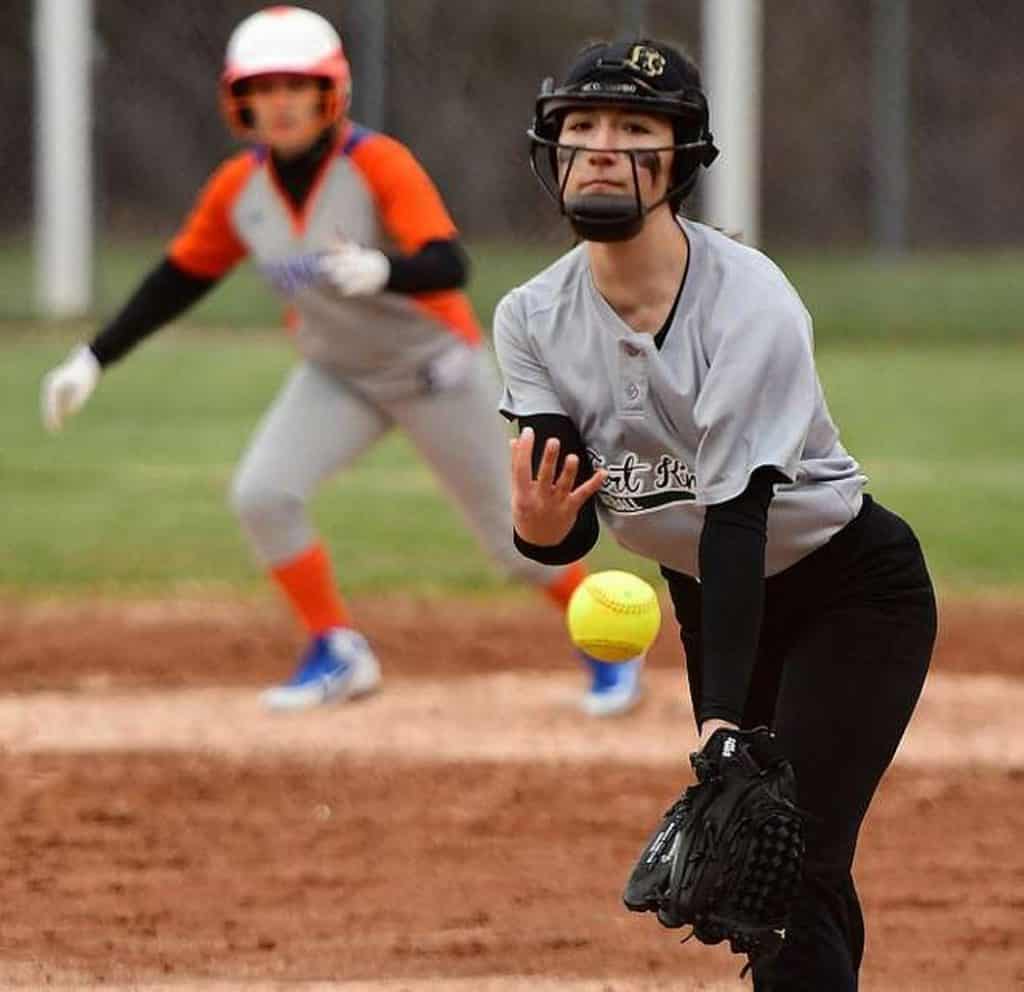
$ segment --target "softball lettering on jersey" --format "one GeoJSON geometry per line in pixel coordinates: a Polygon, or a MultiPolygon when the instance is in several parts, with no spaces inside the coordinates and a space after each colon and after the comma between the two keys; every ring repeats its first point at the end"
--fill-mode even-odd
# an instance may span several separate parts
{"type": "Polygon", "coordinates": [[[696,477],[684,462],[666,453],[654,462],[647,462],[631,451],[619,461],[611,462],[593,448],[588,448],[588,454],[595,469],[604,468],[609,474],[598,496],[600,503],[611,512],[627,514],[644,513],[660,509],[673,503],[696,500],[696,477]]]}
{"type": "Polygon", "coordinates": [[[781,271],[767,257],[701,224],[679,218],[689,244],[688,269],[676,313],[659,346],[652,335],[634,332],[596,290],[585,247],[580,245],[503,299],[495,312],[494,341],[505,380],[500,409],[509,418],[560,413],[575,423],[595,467],[604,467],[610,475],[595,501],[599,519],[623,546],[684,573],[699,576],[699,545],[706,506],[726,502],[743,492],[756,468],[774,468],[788,481],[777,486],[769,511],[765,566],[767,575],[779,572],[823,544],[860,511],[865,476],[841,444],[828,411],[814,365],[810,316],[781,271]]]}
{"type": "Polygon", "coordinates": [[[268,261],[259,266],[261,273],[278,294],[286,298],[291,298],[300,291],[322,280],[320,265],[325,253],[317,250],[317,252],[306,253],[275,261],[268,261]]]}

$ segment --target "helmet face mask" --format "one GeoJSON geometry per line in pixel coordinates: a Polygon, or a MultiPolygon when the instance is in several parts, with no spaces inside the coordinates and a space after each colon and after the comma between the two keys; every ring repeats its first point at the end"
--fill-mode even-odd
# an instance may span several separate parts
{"type": "Polygon", "coordinates": [[[668,201],[675,213],[696,182],[696,157],[704,154],[707,145],[702,141],[688,141],[664,146],[609,149],[541,137],[532,129],[528,132],[531,140],[530,165],[536,178],[582,239],[592,241],[608,241],[629,240],[641,231],[646,215],[668,201]],[[566,197],[566,192],[571,173],[578,156],[587,152],[628,157],[632,181],[632,196],[592,194],[566,197]],[[666,191],[652,202],[644,203],[640,173],[650,169],[649,162],[652,156],[660,156],[665,153],[674,153],[666,191]]]}
{"type": "Polygon", "coordinates": [[[528,132],[531,144],[530,163],[535,176],[583,240],[608,241],[632,239],[642,228],[646,215],[667,201],[676,213],[695,185],[699,168],[709,166],[718,155],[709,127],[709,113],[696,66],[671,47],[648,41],[599,44],[583,51],[571,68],[563,85],[556,87],[552,78],[545,80],[536,102],[533,125],[528,132]],[[560,132],[567,112],[588,109],[616,109],[669,119],[673,128],[673,144],[655,148],[597,148],[562,141],[560,132]],[[581,152],[628,155],[633,179],[633,196],[606,196],[595,194],[565,199],[566,185],[572,165],[581,152]],[[666,192],[654,202],[645,204],[641,195],[640,170],[648,167],[650,154],[674,153],[666,192]],[[559,162],[569,161],[564,173],[560,176],[559,162]]]}
{"type": "MultiPolygon", "coordinates": [[[[339,118],[338,97],[330,80],[321,77],[292,74],[267,74],[259,76],[247,77],[232,84],[230,88],[231,112],[236,122],[236,129],[240,132],[244,129],[247,136],[259,138],[262,134],[259,108],[264,81],[274,81],[291,76],[295,79],[315,85],[315,95],[306,91],[299,100],[306,104],[302,111],[303,115],[310,115],[319,133],[339,118]]],[[[289,89],[295,88],[293,84],[289,89]]]]}

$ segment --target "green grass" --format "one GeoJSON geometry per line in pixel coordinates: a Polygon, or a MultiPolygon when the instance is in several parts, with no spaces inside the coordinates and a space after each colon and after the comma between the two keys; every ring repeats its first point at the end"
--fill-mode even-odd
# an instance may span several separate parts
{"type": "Polygon", "coordinates": [[[1024,564],[1019,553],[1024,544],[1024,455],[1024,416],[1020,401],[1024,361],[1024,345],[984,346],[969,349],[893,348],[825,351],[819,361],[831,407],[847,446],[867,468],[872,493],[908,518],[917,530],[933,570],[945,585],[964,587],[1014,586],[1024,591],[1024,564]]]}
{"type": "MultiPolygon", "coordinates": [[[[206,297],[180,320],[184,326],[235,328],[270,327],[280,323],[283,311],[282,304],[267,288],[253,265],[244,262],[206,297]]],[[[543,247],[506,244],[482,244],[471,248],[471,296],[483,323],[488,326],[495,306],[503,294],[512,286],[529,278],[542,265],[556,258],[565,245],[543,247]]],[[[155,240],[105,246],[100,253],[95,274],[96,306],[99,321],[112,314],[147,272],[162,256],[165,246],[155,240]]],[[[34,274],[29,246],[23,241],[0,241],[0,336],[4,321],[27,322],[34,320],[34,274]]]]}
{"type": "Polygon", "coordinates": [[[949,254],[932,256],[916,255],[903,259],[828,256],[781,258],[782,265],[813,315],[819,342],[870,343],[899,342],[943,343],[972,346],[983,342],[1010,341],[1024,342],[1024,254],[1008,252],[972,255],[949,254]]]}
{"type": "MultiPolygon", "coordinates": [[[[168,330],[110,372],[88,407],[60,436],[48,437],[38,423],[37,392],[40,375],[67,352],[67,333],[12,332],[0,345],[0,594],[162,594],[214,589],[253,592],[264,588],[225,500],[234,464],[291,362],[290,346],[275,333],[233,331],[197,332],[168,330]]],[[[1024,346],[1012,343],[964,348],[887,346],[821,349],[820,366],[833,411],[848,445],[872,477],[871,492],[910,519],[920,534],[936,576],[946,588],[1024,588],[1024,499],[1020,384],[1024,379],[1024,346]]],[[[348,473],[325,487],[314,505],[315,516],[335,554],[340,581],[351,592],[382,590],[490,592],[504,586],[433,479],[401,437],[390,437],[348,473]]],[[[593,563],[631,568],[651,577],[655,570],[602,539],[593,563]]]]}
{"type": "MultiPolygon", "coordinates": [[[[291,362],[290,346],[276,334],[250,330],[278,324],[282,310],[250,267],[244,266],[182,320],[183,327],[221,329],[165,331],[110,374],[86,411],[60,437],[47,438],[38,425],[36,392],[40,375],[96,323],[54,328],[32,322],[32,270],[25,243],[6,242],[0,253],[0,592],[29,593],[99,591],[157,593],[200,585],[242,590],[263,588],[224,500],[235,461],[291,362]]],[[[951,587],[1024,587],[1022,499],[1024,460],[1019,448],[1024,420],[1017,404],[1024,365],[1024,254],[996,254],[899,259],[791,256],[780,261],[814,314],[822,375],[845,441],[871,474],[871,491],[908,517],[919,531],[938,579],[951,587]]],[[[323,490],[315,505],[315,516],[336,553],[341,580],[348,589],[492,590],[502,585],[431,477],[402,438],[389,438],[349,473],[323,490]]],[[[474,264],[471,295],[485,325],[500,295],[557,255],[565,246],[471,245],[474,264]]],[[[160,243],[107,245],[98,269],[99,313],[111,312],[160,255],[160,243]]],[[[652,568],[602,541],[594,561],[654,574],[652,568]]]]}
{"type": "MultiPolygon", "coordinates": [[[[973,345],[985,342],[1024,341],[1024,253],[1005,252],[970,255],[913,256],[900,260],[859,257],[790,255],[778,259],[814,314],[819,343],[912,342],[973,345]]],[[[567,247],[564,243],[539,246],[494,243],[470,244],[473,272],[470,292],[482,321],[488,324],[496,302],[509,287],[523,281],[567,247]]],[[[243,265],[182,320],[186,325],[229,327],[271,326],[279,321],[282,310],[251,266],[243,265]]],[[[108,316],[164,250],[158,241],[104,245],[98,264],[98,312],[108,316]]],[[[33,312],[33,276],[30,256],[23,241],[0,242],[0,320],[29,320],[33,312]]]]}

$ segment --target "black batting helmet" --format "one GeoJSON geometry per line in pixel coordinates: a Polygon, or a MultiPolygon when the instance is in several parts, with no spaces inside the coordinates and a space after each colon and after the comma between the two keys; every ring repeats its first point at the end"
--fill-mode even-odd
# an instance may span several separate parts
{"type": "MultiPolygon", "coordinates": [[[[649,39],[594,43],[580,52],[560,85],[546,78],[536,101],[533,125],[528,133],[531,141],[531,168],[547,192],[552,196],[582,236],[591,240],[617,240],[635,235],[648,211],[666,200],[676,213],[695,186],[700,166],[708,167],[718,155],[709,126],[709,111],[698,68],[687,56],[668,44],[649,39]],[[635,151],[622,150],[630,155],[636,186],[635,203],[629,202],[627,216],[623,197],[587,197],[602,216],[578,216],[579,211],[565,203],[563,195],[565,180],[558,182],[557,159],[560,151],[573,156],[584,148],[558,142],[562,124],[567,111],[596,106],[629,108],[671,119],[674,144],[663,149],[646,149],[642,151],[674,151],[668,193],[657,203],[644,208],[640,200],[635,151]],[[554,182],[549,182],[537,158],[545,150],[554,182]],[[597,200],[619,200],[617,221],[613,204],[597,204],[597,200]]],[[[593,210],[584,207],[583,215],[593,214],[593,210]]]]}

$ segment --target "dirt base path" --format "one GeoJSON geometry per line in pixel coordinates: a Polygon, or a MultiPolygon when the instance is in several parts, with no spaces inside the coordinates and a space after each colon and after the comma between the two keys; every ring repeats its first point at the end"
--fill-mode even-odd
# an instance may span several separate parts
{"type": "MultiPolygon", "coordinates": [[[[386,663],[385,691],[365,703],[281,718],[258,711],[255,689],[287,671],[296,643],[285,618],[256,604],[0,605],[0,803],[2,906],[0,988],[76,988],[225,991],[404,992],[610,992],[740,989],[738,959],[722,949],[677,943],[677,936],[620,908],[621,884],[650,824],[683,781],[691,727],[673,644],[663,634],[652,657],[651,692],[639,713],[596,725],[572,709],[579,686],[557,619],[527,603],[482,604],[394,600],[356,606],[386,663]]],[[[873,991],[1024,989],[1024,751],[1018,716],[1024,707],[1024,608],[992,602],[946,605],[936,665],[915,723],[865,825],[857,871],[871,932],[862,988],[873,991]]]]}

